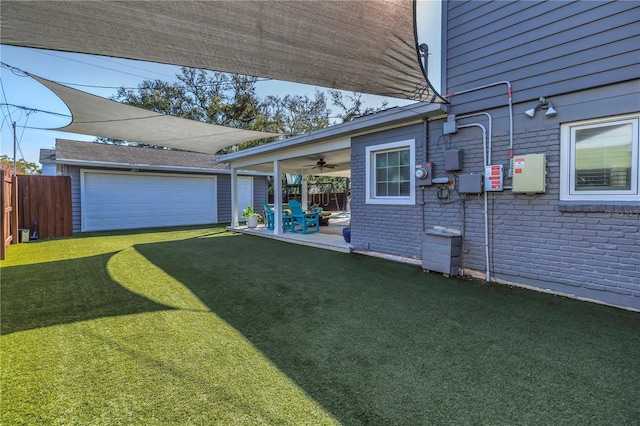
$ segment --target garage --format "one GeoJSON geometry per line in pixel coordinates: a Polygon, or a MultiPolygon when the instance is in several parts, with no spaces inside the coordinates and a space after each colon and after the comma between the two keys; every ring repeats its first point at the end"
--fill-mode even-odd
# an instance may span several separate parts
{"type": "Polygon", "coordinates": [[[204,224],[217,223],[217,176],[134,172],[82,170],[80,182],[82,198],[81,223],[82,231],[95,231],[204,224]]]}

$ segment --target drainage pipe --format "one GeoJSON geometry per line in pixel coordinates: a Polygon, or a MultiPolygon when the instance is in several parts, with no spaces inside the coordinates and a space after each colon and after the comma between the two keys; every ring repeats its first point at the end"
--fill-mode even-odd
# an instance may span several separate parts
{"type": "MultiPolygon", "coordinates": [[[[484,237],[485,255],[486,275],[485,279],[487,282],[490,281],[489,246],[488,225],[488,200],[487,191],[483,191],[484,205],[484,237]]],[[[459,125],[458,129],[474,127],[478,127],[482,129],[483,135],[483,174],[487,164],[487,131],[485,127],[481,124],[477,123],[471,123],[469,124],[459,125]]]]}

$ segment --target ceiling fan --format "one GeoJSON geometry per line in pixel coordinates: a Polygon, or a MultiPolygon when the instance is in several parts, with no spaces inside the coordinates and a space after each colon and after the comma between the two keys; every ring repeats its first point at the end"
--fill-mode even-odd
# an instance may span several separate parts
{"type": "Polygon", "coordinates": [[[316,169],[317,168],[321,173],[324,168],[333,169],[337,167],[337,165],[331,164],[327,164],[324,160],[324,158],[320,158],[316,163],[315,165],[307,165],[303,167],[308,167],[313,166],[312,169],[316,169]]]}

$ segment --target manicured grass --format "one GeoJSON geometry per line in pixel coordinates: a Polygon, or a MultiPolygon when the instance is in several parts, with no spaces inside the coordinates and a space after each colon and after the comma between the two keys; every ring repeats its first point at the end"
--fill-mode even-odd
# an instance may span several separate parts
{"type": "Polygon", "coordinates": [[[99,234],[11,246],[1,271],[1,424],[222,424],[237,425],[366,424],[370,425],[475,424],[637,424],[640,414],[640,314],[504,286],[423,273],[419,268],[367,257],[325,251],[251,236],[230,234],[221,227],[99,234]]]}

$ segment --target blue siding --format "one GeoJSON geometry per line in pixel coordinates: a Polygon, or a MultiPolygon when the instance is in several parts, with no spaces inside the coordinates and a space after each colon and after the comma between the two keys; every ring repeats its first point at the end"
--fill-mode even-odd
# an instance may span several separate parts
{"type": "MultiPolygon", "coordinates": [[[[562,94],[597,86],[635,79],[640,75],[640,2],[602,1],[493,2],[475,1],[469,2],[451,1],[446,3],[446,71],[447,93],[455,92],[507,79],[513,86],[514,102],[526,101],[550,94],[562,94]]],[[[469,103],[466,110],[476,110],[498,106],[502,103],[501,91],[486,92],[482,99],[466,97],[454,100],[456,104],[469,103]]]]}

